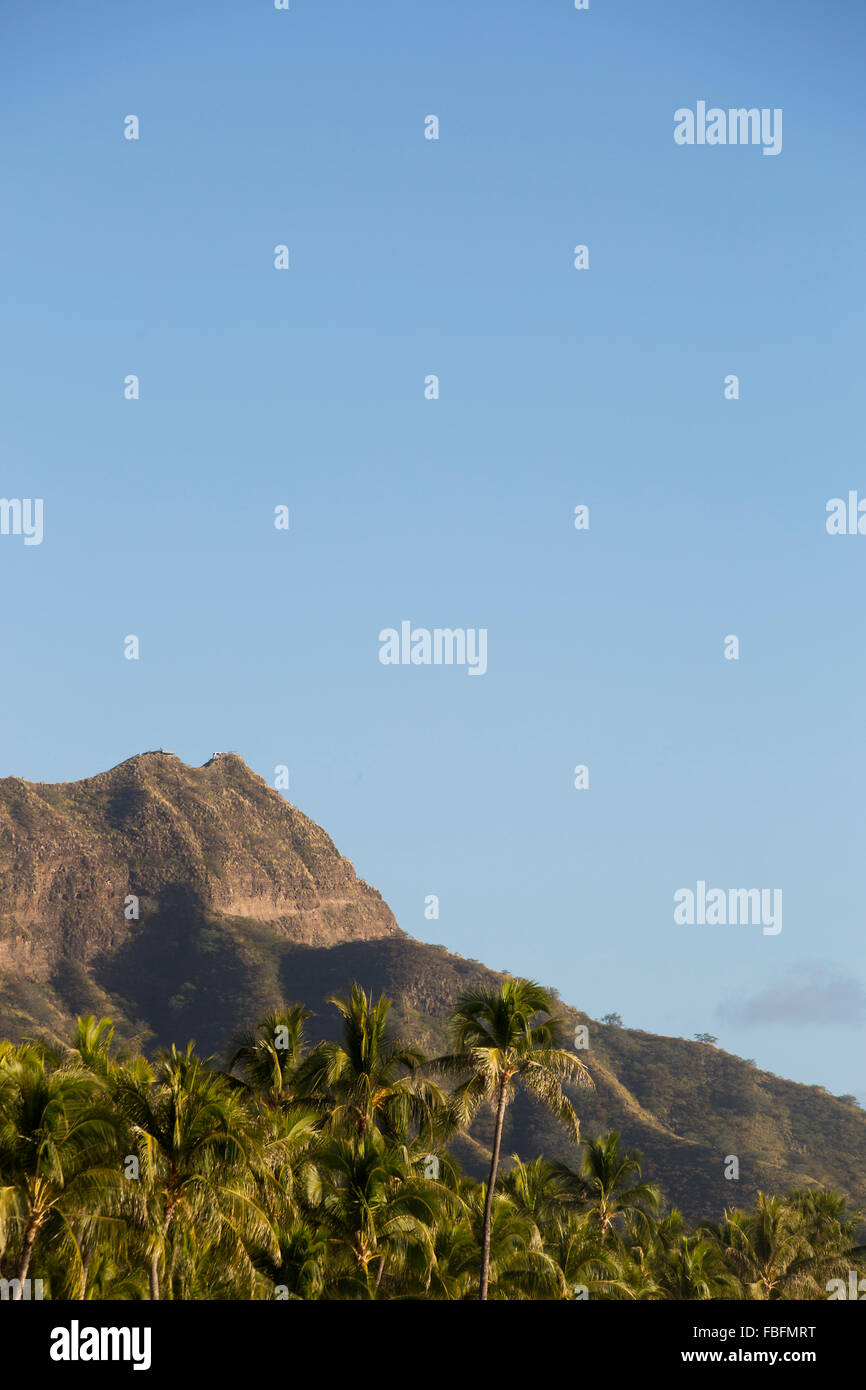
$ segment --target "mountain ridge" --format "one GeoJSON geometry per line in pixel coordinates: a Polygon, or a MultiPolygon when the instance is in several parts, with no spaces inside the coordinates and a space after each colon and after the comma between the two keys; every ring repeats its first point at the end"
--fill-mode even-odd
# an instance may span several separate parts
{"type": "MultiPolygon", "coordinates": [[[[194,1038],[203,1050],[222,1053],[231,1033],[263,1016],[279,999],[303,1001],[316,1011],[312,1037],[335,1035],[338,1018],[327,997],[354,981],[392,998],[395,1023],[431,1055],[447,1048],[447,1017],[460,992],[501,981],[503,973],[404,934],[378,891],[361,879],[324,831],[232,753],[218,754],[196,769],[164,750],[151,750],[77,783],[33,783],[14,777],[0,780],[0,1036],[65,1035],[76,1013],[110,1014],[121,1039],[141,1036],[149,1049],[194,1038]]],[[[574,1095],[586,1135],[614,1128],[645,1154],[645,1170],[691,1218],[720,1214],[724,1206],[744,1204],[759,1187],[775,1191],[811,1181],[838,1187],[866,1206],[866,1113],[820,1090],[773,1076],[711,1045],[598,1023],[574,1007],[561,1005],[568,1026],[589,1028],[587,1060],[597,1088],[574,1095]],[[728,1156],[740,1158],[741,1181],[723,1178],[728,1156]]],[[[503,1152],[576,1159],[563,1135],[533,1102],[520,1096],[509,1110],[503,1152]]],[[[490,1123],[482,1115],[458,1154],[472,1172],[479,1172],[490,1123]]]]}
{"type": "Polygon", "coordinates": [[[86,961],[117,944],[134,897],[139,921],[158,912],[163,901],[181,895],[204,910],[279,924],[297,941],[328,945],[339,939],[393,934],[400,931],[381,895],[361,880],[324,831],[250,770],[236,753],[219,755],[195,770],[172,754],[157,751],[135,756],[96,776],[69,783],[29,783],[18,777],[0,780],[0,965],[12,968],[22,948],[32,968],[47,967],[74,947],[86,961]],[[25,929],[37,920],[43,928],[37,950],[9,929],[10,921],[25,929]],[[347,903],[356,910],[341,915],[347,903]]]}

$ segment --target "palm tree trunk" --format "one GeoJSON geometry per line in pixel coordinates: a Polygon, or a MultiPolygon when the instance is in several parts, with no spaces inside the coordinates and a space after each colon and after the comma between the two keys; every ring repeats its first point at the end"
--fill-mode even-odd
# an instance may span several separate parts
{"type": "Polygon", "coordinates": [[[487,1300],[489,1276],[492,1206],[495,1185],[497,1176],[501,1141],[507,1098],[507,1078],[503,1078],[501,1083],[496,1118],[492,1155],[485,1202],[483,1224],[481,1273],[479,1298],[482,1302],[487,1300]]]}
{"type": "Polygon", "coordinates": [[[165,1202],[162,1226],[162,1238],[151,1258],[149,1273],[150,1297],[152,1301],[160,1301],[159,1266],[160,1251],[166,1252],[166,1259],[165,1284],[171,1299],[174,1254],[170,1260],[167,1251],[167,1236],[176,1204],[176,1199],[165,1202]]]}
{"type": "Polygon", "coordinates": [[[13,1289],[12,1301],[19,1301],[23,1299],[25,1283],[27,1278],[31,1259],[39,1224],[39,1218],[35,1215],[31,1215],[25,1231],[22,1252],[17,1275],[17,1286],[13,1289]]]}

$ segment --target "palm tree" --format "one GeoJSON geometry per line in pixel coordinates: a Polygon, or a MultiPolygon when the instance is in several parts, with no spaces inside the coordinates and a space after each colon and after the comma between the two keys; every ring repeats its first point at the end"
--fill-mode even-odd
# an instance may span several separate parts
{"type": "Polygon", "coordinates": [[[706,1222],[704,1227],[717,1241],[728,1266],[747,1288],[752,1299],[773,1300],[780,1297],[788,1274],[803,1249],[804,1237],[801,1221],[796,1211],[777,1198],[758,1192],[754,1213],[737,1210],[726,1210],[722,1221],[716,1225],[706,1222]]]}
{"type": "Polygon", "coordinates": [[[76,1017],[70,1045],[40,1036],[25,1039],[25,1044],[40,1055],[50,1066],[75,1065],[104,1077],[109,1069],[111,1048],[115,1027],[109,1018],[97,1020],[94,1015],[76,1017]]]}
{"type": "Polygon", "coordinates": [[[324,1289],[327,1252],[327,1233],[323,1228],[314,1226],[308,1221],[298,1218],[277,1229],[277,1254],[256,1250],[250,1255],[257,1271],[267,1279],[269,1287],[268,1298],[310,1301],[320,1298],[324,1289]]]}
{"type": "MultiPolygon", "coordinates": [[[[561,1299],[566,1293],[564,1275],[555,1258],[546,1250],[539,1227],[532,1215],[520,1209],[510,1196],[501,1191],[495,1192],[492,1202],[488,1204],[488,1188],[475,1184],[463,1197],[475,1239],[476,1250],[483,1247],[485,1222],[489,1229],[489,1249],[487,1297],[510,1299],[545,1298],[561,1299]]],[[[474,1298],[480,1295],[480,1274],[472,1281],[475,1286],[474,1298]]]]}
{"type": "Polygon", "coordinates": [[[348,997],[334,996],[329,999],[342,1016],[342,1041],[319,1043],[300,1065],[294,1076],[294,1095],[319,1104],[328,1115],[332,1134],[350,1136],[360,1143],[372,1127],[393,1143],[402,1144],[414,1136],[431,1144],[437,1132],[437,1122],[446,1112],[446,1099],[439,1089],[421,1071],[426,1059],[418,1049],[405,1045],[394,1036],[387,1021],[392,1002],[384,995],[376,1002],[355,982],[348,997]]]}
{"type": "Polygon", "coordinates": [[[712,1300],[737,1298],[741,1296],[741,1286],[736,1276],[727,1269],[721,1252],[717,1244],[706,1236],[682,1234],[674,1246],[665,1252],[657,1272],[658,1286],[661,1297],[669,1300],[682,1301],[712,1300]]]}
{"type": "Polygon", "coordinates": [[[109,1204],[111,1192],[119,1189],[118,1164],[112,1163],[118,1122],[106,1102],[105,1090],[97,1079],[79,1069],[51,1069],[38,1049],[24,1046],[5,1052],[0,1069],[0,1252],[6,1246],[6,1233],[13,1229],[20,1239],[13,1300],[21,1300],[37,1237],[51,1223],[69,1244],[74,1262],[80,1267],[82,1254],[71,1223],[82,1208],[109,1204]]]}
{"type": "Polygon", "coordinates": [[[542,1157],[526,1164],[515,1153],[512,1157],[512,1166],[502,1180],[502,1188],[511,1199],[517,1210],[533,1220],[540,1230],[553,1228],[557,1223],[567,1218],[570,1210],[575,1210],[579,1203],[576,1178],[562,1165],[542,1157]]]}
{"type": "Polygon", "coordinates": [[[387,1264],[395,1277],[411,1271],[427,1287],[434,1258],[431,1233],[440,1214],[456,1207],[456,1198],[444,1187],[415,1173],[407,1150],[389,1147],[378,1132],[371,1127],[360,1140],[335,1138],[328,1141],[319,1157],[320,1177],[307,1185],[311,1212],[330,1235],[331,1251],[328,1293],[372,1299],[379,1297],[387,1264]]]}
{"type": "Polygon", "coordinates": [[[586,1193],[593,1206],[602,1237],[606,1236],[613,1222],[627,1214],[638,1222],[657,1212],[661,1204],[661,1192],[656,1185],[641,1179],[641,1157],[638,1151],[626,1151],[620,1147],[620,1135],[614,1130],[585,1146],[581,1168],[581,1175],[586,1193]]]}
{"type": "Polygon", "coordinates": [[[796,1298],[825,1298],[828,1278],[843,1276],[854,1266],[862,1266],[866,1248],[859,1240],[858,1233],[863,1215],[862,1209],[849,1215],[845,1195],[832,1190],[813,1188],[791,1192],[784,1199],[785,1204],[798,1215],[802,1223],[803,1248],[789,1269],[785,1282],[785,1292],[796,1298]]]}
{"type": "Polygon", "coordinates": [[[464,1215],[456,1216],[445,1215],[437,1220],[433,1234],[433,1262],[430,1279],[430,1297],[451,1301],[467,1299],[477,1279],[478,1257],[479,1247],[469,1220],[464,1215]]]}
{"type": "Polygon", "coordinates": [[[285,1287],[287,1298],[314,1298],[319,1296],[324,1276],[325,1239],[309,1216],[305,1194],[319,1179],[318,1163],[323,1145],[320,1116],[315,1108],[292,1102],[279,1109],[264,1107],[257,1118],[262,1161],[256,1166],[255,1183],[261,1207],[268,1219],[269,1229],[265,1240],[247,1239],[244,1248],[253,1268],[264,1281],[264,1297],[274,1296],[272,1285],[285,1287]]]}
{"type": "Polygon", "coordinates": [[[290,1097],[292,1079],[305,1054],[305,1024],[314,1014],[302,1004],[282,1005],[267,1016],[253,1029],[246,1030],[234,1038],[228,1062],[228,1072],[239,1069],[250,1089],[272,1107],[281,1105],[290,1097]]]}
{"type": "Polygon", "coordinates": [[[454,1094],[468,1120],[480,1104],[488,1102],[494,1106],[494,1133],[483,1221],[479,1299],[487,1300],[490,1264],[491,1216],[499,1164],[501,1140],[507,1104],[519,1082],[565,1125],[575,1142],[579,1136],[579,1121],[560,1084],[564,1080],[588,1086],[593,1084],[584,1063],[561,1047],[562,1025],[554,1015],[553,1002],[548,991],[534,981],[508,978],[497,988],[482,988],[465,994],[458,1002],[452,1018],[453,1054],[436,1060],[436,1065],[448,1073],[463,1077],[454,1094]]]}
{"type": "Polygon", "coordinates": [[[180,1258],[184,1255],[184,1237],[195,1233],[194,1246],[221,1245],[225,1259],[246,1264],[243,1239],[256,1240],[261,1245],[275,1249],[273,1231],[252,1190],[254,1169],[263,1159],[259,1131],[242,1097],[224,1076],[211,1070],[195,1054],[191,1043],[183,1054],[174,1047],[159,1058],[152,1084],[135,1074],[121,1073],[115,1085],[116,1102],[130,1124],[140,1163],[140,1199],[136,1206],[148,1232],[150,1298],[159,1301],[161,1269],[171,1276],[170,1244],[176,1241],[180,1258]]]}
{"type": "Polygon", "coordinates": [[[597,1224],[589,1213],[577,1214],[567,1212],[564,1218],[558,1221],[547,1234],[546,1247],[564,1275],[566,1292],[564,1296],[573,1299],[582,1297],[625,1299],[632,1299],[638,1296],[629,1277],[631,1267],[624,1252],[604,1245],[597,1224]]]}
{"type": "Polygon", "coordinates": [[[135,1263],[116,1258],[106,1248],[98,1247],[91,1260],[86,1292],[83,1296],[89,1300],[130,1300],[139,1301],[146,1297],[147,1279],[143,1269],[135,1263]]]}
{"type": "Polygon", "coordinates": [[[704,1223],[703,1229],[716,1240],[729,1267],[747,1287],[751,1298],[773,1301],[786,1298],[824,1297],[823,1279],[845,1272],[864,1253],[855,1238],[856,1218],[845,1219],[845,1199],[837,1193],[812,1190],[794,1193],[785,1198],[770,1197],[759,1191],[753,1212],[726,1211],[721,1224],[704,1223]]]}

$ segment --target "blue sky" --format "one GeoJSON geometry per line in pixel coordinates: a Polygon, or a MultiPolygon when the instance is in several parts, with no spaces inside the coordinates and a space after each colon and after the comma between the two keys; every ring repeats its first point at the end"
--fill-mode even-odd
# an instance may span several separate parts
{"type": "Polygon", "coordinates": [[[414,3],[293,0],[288,13],[263,0],[4,9],[3,269],[6,329],[0,365],[2,496],[44,498],[44,543],[0,535],[4,640],[0,774],[52,781],[88,776],[142,750],[164,745],[195,765],[230,747],[266,778],[288,764],[291,800],[325,827],[411,934],[546,982],[593,1016],[616,1009],[630,1026],[683,1036],[710,1030],[724,1047],[778,1073],[865,1098],[863,596],[866,538],[827,535],[826,501],[866,487],[862,404],[864,16],[849,4],[592,1],[586,13],[561,0],[414,3]],[[783,152],[674,144],[674,111],[698,103],[783,109],[783,152]],[[407,618],[417,627],[486,627],[489,671],[380,665],[378,632],[407,618]],[[703,879],[709,886],[783,889],[784,930],[675,925],[672,894],[703,879]],[[590,766],[590,790],[573,789],[575,764],[590,766]],[[290,246],[291,270],[274,270],[275,245],[290,246]],[[123,659],[127,633],[140,636],[141,660],[123,659]],[[590,247],[590,270],[572,268],[576,243],[590,247]],[[739,635],[740,661],[723,659],[726,634],[739,635]],[[440,920],[424,920],[425,895],[440,896],[440,920]],[[272,526],[278,503],[291,509],[289,533],[272,526]],[[726,374],[740,376],[740,400],[724,400],[726,374]],[[140,140],[122,138],[126,115],[140,117],[140,140]],[[140,376],[140,400],[123,399],[127,374],[140,376]],[[590,505],[590,530],[571,524],[578,503],[590,505]],[[426,115],[439,116],[440,140],[424,139],[426,115]],[[429,373],[440,376],[440,399],[423,397],[429,373]]]}

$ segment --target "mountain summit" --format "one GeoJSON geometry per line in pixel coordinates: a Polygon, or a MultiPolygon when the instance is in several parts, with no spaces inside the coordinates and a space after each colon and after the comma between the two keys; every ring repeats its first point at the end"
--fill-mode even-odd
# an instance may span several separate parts
{"type": "Polygon", "coordinates": [[[174,755],[161,750],[134,756],[106,773],[75,783],[48,785],[8,778],[0,781],[0,964],[45,980],[65,956],[85,966],[107,950],[122,949],[148,923],[180,909],[209,919],[240,918],[264,924],[293,943],[326,946],[400,934],[391,912],[377,891],[362,881],[323,830],[286,801],[234,753],[217,753],[200,768],[189,767],[174,755]]]}
{"type": "MultiPolygon", "coordinates": [[[[160,749],[139,755],[95,777],[59,785],[0,779],[0,1039],[42,1033],[66,1037],[75,1014],[109,1015],[121,1040],[138,1033],[147,1049],[195,1038],[200,1050],[222,1052],[233,1032],[260,1019],[281,999],[306,1002],[316,1012],[311,1036],[334,1035],[338,1022],[327,997],[357,982],[392,998],[395,1024],[430,1056],[446,1050],[448,1017],[459,994],[501,979],[489,968],[403,934],[379,893],[359,878],[323,830],[280,796],[235,753],[218,753],[199,769],[160,749]]],[[[562,1004],[568,1025],[588,1028],[587,1062],[596,1087],[574,1095],[586,1136],[616,1129],[645,1155],[645,1171],[692,1220],[748,1203],[758,1188],[778,1192],[813,1181],[839,1188],[866,1205],[866,1114],[848,1101],[781,1079],[711,1045],[600,1024],[562,1004]],[[740,1159],[739,1181],[724,1177],[730,1155],[740,1159]]],[[[561,1131],[532,1101],[520,1095],[509,1108],[503,1152],[576,1160],[561,1131]]],[[[489,1136],[482,1116],[457,1149],[467,1169],[481,1175],[489,1136]]]]}

